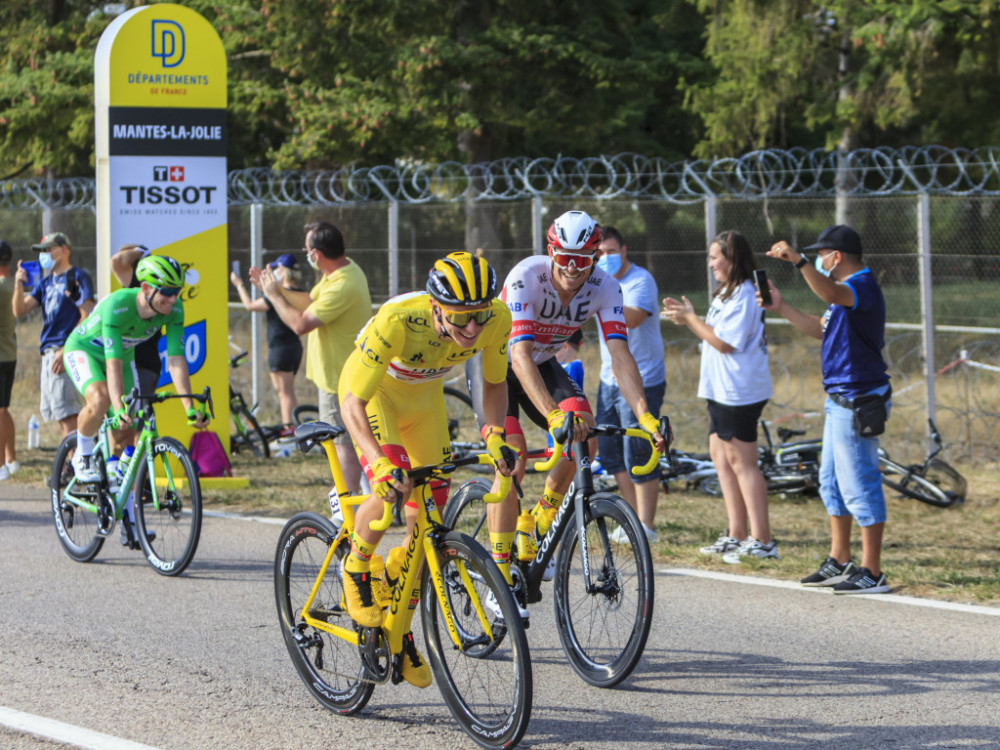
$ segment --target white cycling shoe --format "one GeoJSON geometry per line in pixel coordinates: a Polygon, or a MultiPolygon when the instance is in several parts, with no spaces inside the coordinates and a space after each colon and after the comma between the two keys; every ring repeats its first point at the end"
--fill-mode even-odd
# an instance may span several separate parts
{"type": "MultiPolygon", "coordinates": [[[[492,590],[488,590],[486,599],[482,602],[489,612],[493,614],[494,618],[499,622],[503,622],[504,619],[502,611],[498,601],[494,595],[492,590]]],[[[528,610],[520,605],[516,596],[512,596],[518,609],[518,613],[522,621],[526,625],[529,620],[530,614],[528,610]]]]}
{"type": "Polygon", "coordinates": [[[78,450],[74,455],[71,464],[78,482],[89,483],[99,482],[101,478],[96,466],[96,462],[92,461],[92,456],[84,456],[78,450]]]}

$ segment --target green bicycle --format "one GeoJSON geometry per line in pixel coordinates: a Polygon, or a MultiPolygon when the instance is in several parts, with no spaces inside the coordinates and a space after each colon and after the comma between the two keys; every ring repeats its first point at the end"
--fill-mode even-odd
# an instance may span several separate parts
{"type": "MultiPolygon", "coordinates": [[[[49,482],[53,514],[59,540],[69,557],[78,562],[89,562],[95,558],[118,520],[122,521],[128,548],[142,550],[149,564],[162,576],[176,576],[183,572],[193,559],[199,542],[202,518],[201,490],[195,466],[186,448],[175,438],[158,436],[153,405],[182,395],[168,393],[141,395],[135,389],[123,399],[140,438],[119,487],[114,492],[107,474],[106,463],[112,455],[109,434],[110,419],[102,421],[93,457],[100,475],[100,482],[78,482],[70,462],[78,440],[76,433],[67,436],[58,448],[49,482]],[[135,497],[132,519],[125,511],[131,494],[135,497]]],[[[188,396],[201,404],[202,413],[214,415],[210,390],[207,386],[202,394],[188,396]]]]}

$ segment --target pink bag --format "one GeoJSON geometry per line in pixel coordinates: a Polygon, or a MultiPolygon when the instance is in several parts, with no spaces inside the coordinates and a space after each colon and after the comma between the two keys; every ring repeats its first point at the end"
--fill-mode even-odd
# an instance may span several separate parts
{"type": "Polygon", "coordinates": [[[217,434],[207,430],[195,432],[192,437],[189,451],[198,475],[202,477],[232,477],[231,465],[217,434]]]}

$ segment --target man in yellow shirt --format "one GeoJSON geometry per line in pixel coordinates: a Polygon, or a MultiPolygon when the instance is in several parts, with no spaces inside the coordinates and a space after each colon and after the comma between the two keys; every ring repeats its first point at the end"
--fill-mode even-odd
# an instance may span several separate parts
{"type": "MultiPolygon", "coordinates": [[[[306,376],[318,387],[318,407],[320,420],[346,429],[341,413],[337,394],[338,384],[344,363],[353,350],[355,337],[371,316],[371,303],[366,276],[359,266],[346,256],[343,236],[335,226],[324,221],[306,224],[305,251],[309,264],[323,275],[310,292],[295,292],[285,288],[270,268],[250,270],[251,282],[259,286],[285,324],[299,335],[308,334],[306,376]]],[[[349,436],[346,432],[335,440],[337,452],[349,489],[355,492],[360,489],[361,468],[349,436]]]]}

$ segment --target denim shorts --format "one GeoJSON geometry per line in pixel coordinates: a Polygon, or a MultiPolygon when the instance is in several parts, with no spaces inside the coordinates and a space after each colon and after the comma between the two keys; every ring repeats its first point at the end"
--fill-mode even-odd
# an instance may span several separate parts
{"type": "MultiPolygon", "coordinates": [[[[632,481],[636,484],[659,480],[659,471],[640,476],[631,474],[631,468],[646,464],[651,457],[652,447],[648,441],[640,438],[623,438],[599,436],[598,441],[598,454],[602,467],[610,474],[629,470],[632,481]]],[[[609,424],[622,427],[639,427],[638,420],[617,386],[600,382],[595,419],[598,424],[609,424]]],[[[645,387],[644,391],[648,410],[655,416],[659,415],[665,392],[666,382],[657,385],[645,387]]]]}

